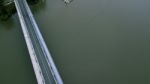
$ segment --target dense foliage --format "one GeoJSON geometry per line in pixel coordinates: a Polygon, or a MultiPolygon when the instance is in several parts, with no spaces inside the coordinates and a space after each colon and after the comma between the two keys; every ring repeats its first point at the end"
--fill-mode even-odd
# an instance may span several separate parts
{"type": "MultiPolygon", "coordinates": [[[[0,0],[0,6],[4,5],[3,4],[4,0],[0,0]]],[[[0,7],[0,8],[1,8],[2,7],[0,7]]]]}
{"type": "MultiPolygon", "coordinates": [[[[14,3],[11,3],[6,5],[4,2],[6,0],[0,0],[0,20],[6,20],[10,18],[8,17],[11,17],[16,11],[16,9],[14,3]]],[[[31,5],[36,4],[41,0],[27,0],[27,2],[31,5]]]]}
{"type": "Polygon", "coordinates": [[[10,17],[12,16],[12,13],[13,15],[16,11],[14,3],[10,3],[9,5],[5,5],[3,4],[3,0],[0,0],[1,1],[0,4],[1,4],[0,7],[0,19],[2,20],[6,20],[10,17]]]}
{"type": "Polygon", "coordinates": [[[27,0],[27,2],[31,5],[36,4],[41,0],[27,0]]]}

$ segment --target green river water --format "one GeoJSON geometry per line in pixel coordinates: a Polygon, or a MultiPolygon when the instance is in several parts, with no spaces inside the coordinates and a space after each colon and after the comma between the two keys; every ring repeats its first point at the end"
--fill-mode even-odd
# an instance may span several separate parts
{"type": "MultiPolygon", "coordinates": [[[[73,0],[71,4],[65,5],[62,0],[46,0],[45,4],[38,6],[33,9],[33,13],[49,49],[52,55],[64,82],[64,84],[150,84],[150,0],[73,0]]],[[[20,24],[16,13],[11,19],[5,22],[0,22],[0,84],[37,84],[30,59],[22,32],[20,24]]]]}

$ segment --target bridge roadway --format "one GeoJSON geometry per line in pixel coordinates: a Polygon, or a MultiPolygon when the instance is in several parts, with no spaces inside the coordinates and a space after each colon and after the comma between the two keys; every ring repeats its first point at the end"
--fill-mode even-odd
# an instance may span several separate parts
{"type": "Polygon", "coordinates": [[[31,60],[33,67],[37,80],[38,84],[63,84],[62,80],[56,67],[50,54],[48,49],[40,32],[35,20],[29,7],[26,1],[27,0],[14,0],[14,1],[17,11],[22,28],[22,29],[25,39],[27,45],[31,60]]]}

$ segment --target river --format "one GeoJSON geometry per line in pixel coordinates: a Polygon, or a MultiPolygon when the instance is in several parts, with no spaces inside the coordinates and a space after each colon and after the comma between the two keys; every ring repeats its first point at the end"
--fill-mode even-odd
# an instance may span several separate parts
{"type": "MultiPolygon", "coordinates": [[[[46,0],[46,2],[42,5],[32,8],[33,13],[41,31],[60,73],[65,84],[150,84],[150,20],[150,0],[73,0],[69,5],[65,5],[62,0],[46,0]]],[[[16,13],[8,21],[4,22],[0,22],[0,84],[37,84],[30,59],[22,32],[20,24],[16,13]]]]}

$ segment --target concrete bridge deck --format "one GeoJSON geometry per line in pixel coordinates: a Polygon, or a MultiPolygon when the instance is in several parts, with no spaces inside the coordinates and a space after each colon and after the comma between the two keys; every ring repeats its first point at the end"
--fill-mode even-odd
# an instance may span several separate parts
{"type": "Polygon", "coordinates": [[[26,42],[30,56],[34,70],[37,80],[38,84],[63,84],[62,80],[56,67],[54,62],[53,61],[52,56],[50,54],[48,49],[40,32],[35,20],[29,7],[26,1],[27,0],[14,0],[17,11],[22,28],[23,32],[26,42]]]}

